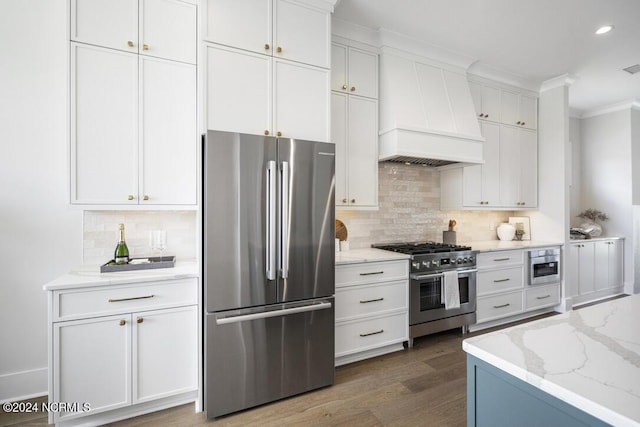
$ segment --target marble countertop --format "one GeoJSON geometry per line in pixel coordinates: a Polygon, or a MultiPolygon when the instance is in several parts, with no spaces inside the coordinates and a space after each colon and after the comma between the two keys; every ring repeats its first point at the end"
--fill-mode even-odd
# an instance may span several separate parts
{"type": "Polygon", "coordinates": [[[578,243],[595,241],[616,240],[621,239],[625,239],[625,237],[619,236],[602,236],[600,237],[594,237],[587,239],[570,239],[571,244],[572,243],[578,243]]]}
{"type": "Polygon", "coordinates": [[[474,250],[482,252],[506,250],[523,249],[558,246],[561,246],[565,243],[559,242],[550,242],[530,240],[514,241],[488,240],[490,241],[482,241],[460,242],[460,245],[470,246],[474,250]]]}
{"type": "Polygon", "coordinates": [[[359,263],[366,262],[386,261],[397,260],[405,260],[410,258],[410,255],[404,254],[373,248],[364,248],[360,249],[351,249],[347,251],[336,252],[335,257],[335,261],[336,265],[359,263]]]}
{"type": "Polygon", "coordinates": [[[640,327],[640,294],[607,302],[463,340],[463,349],[468,353],[597,418],[616,426],[640,426],[640,327]]]}
{"type": "Polygon", "coordinates": [[[162,280],[169,280],[193,277],[198,277],[198,269],[196,261],[177,261],[175,268],[166,268],[143,270],[116,272],[100,273],[100,266],[96,265],[86,265],[65,274],[44,285],[43,288],[46,291],[108,285],[113,284],[120,284],[144,282],[162,280]]]}

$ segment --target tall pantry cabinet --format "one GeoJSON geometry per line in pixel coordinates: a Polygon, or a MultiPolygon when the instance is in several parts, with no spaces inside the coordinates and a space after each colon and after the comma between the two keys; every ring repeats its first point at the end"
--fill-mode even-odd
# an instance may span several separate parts
{"type": "Polygon", "coordinates": [[[197,96],[196,77],[197,4],[188,0],[70,0],[70,107],[71,203],[97,205],[196,205],[197,96]]]}
{"type": "Polygon", "coordinates": [[[208,0],[206,26],[203,37],[206,44],[206,90],[207,128],[211,129],[254,134],[280,136],[326,142],[330,141],[329,126],[329,108],[331,14],[335,1],[273,0],[251,0],[240,2],[233,0],[208,0]]]}

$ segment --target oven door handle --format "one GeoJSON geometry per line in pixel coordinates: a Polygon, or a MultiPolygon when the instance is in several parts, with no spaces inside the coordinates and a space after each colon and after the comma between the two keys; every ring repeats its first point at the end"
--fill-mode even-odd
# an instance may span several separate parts
{"type": "MultiPolygon", "coordinates": [[[[437,274],[419,275],[413,274],[409,277],[413,280],[422,280],[437,277],[443,277],[445,273],[435,273],[437,274]]],[[[457,271],[458,274],[465,274],[476,273],[478,269],[468,269],[470,270],[465,270],[457,271]]]]}
{"type": "Polygon", "coordinates": [[[410,279],[413,280],[418,280],[418,281],[431,278],[439,277],[443,277],[444,275],[444,273],[438,273],[436,274],[420,275],[412,274],[410,275],[410,279]]]}

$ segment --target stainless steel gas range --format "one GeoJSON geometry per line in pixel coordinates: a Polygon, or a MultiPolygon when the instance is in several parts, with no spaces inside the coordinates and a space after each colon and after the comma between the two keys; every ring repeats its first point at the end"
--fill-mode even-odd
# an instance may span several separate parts
{"type": "Polygon", "coordinates": [[[469,247],[432,242],[410,242],[406,243],[378,244],[371,245],[375,248],[397,252],[411,255],[410,261],[409,308],[410,338],[409,345],[413,346],[413,338],[458,327],[462,327],[463,334],[467,332],[468,326],[476,322],[476,252],[469,247]],[[452,275],[454,271],[458,283],[459,305],[449,306],[445,302],[445,276],[450,279],[452,275]]]}

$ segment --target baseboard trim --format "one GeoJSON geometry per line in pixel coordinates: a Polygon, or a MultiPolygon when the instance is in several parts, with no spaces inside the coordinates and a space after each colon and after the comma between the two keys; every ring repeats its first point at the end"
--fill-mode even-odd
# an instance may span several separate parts
{"type": "Polygon", "coordinates": [[[37,397],[43,396],[48,394],[48,380],[47,382],[48,369],[46,368],[35,369],[31,370],[0,375],[0,403],[20,401],[37,397]]]}

